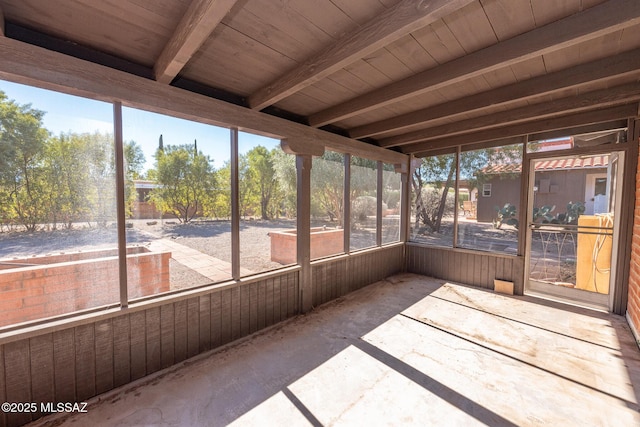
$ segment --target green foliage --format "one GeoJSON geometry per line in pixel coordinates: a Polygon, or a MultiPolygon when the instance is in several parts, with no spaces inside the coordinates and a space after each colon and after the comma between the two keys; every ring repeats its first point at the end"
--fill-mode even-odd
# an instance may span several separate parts
{"type": "Polygon", "coordinates": [[[326,150],[322,157],[313,159],[313,166],[311,170],[311,195],[312,213],[318,216],[323,216],[328,215],[331,221],[336,220],[341,227],[343,224],[344,194],[344,157],[342,154],[326,150]]]}
{"type": "Polygon", "coordinates": [[[359,196],[353,200],[352,205],[352,216],[356,219],[361,221],[366,220],[368,216],[375,216],[377,209],[377,199],[372,196],[359,196]]]}
{"type": "Polygon", "coordinates": [[[566,212],[554,214],[552,214],[555,210],[556,206],[548,206],[546,205],[539,208],[533,208],[533,222],[540,224],[551,224],[572,225],[576,225],[579,217],[581,215],[585,212],[585,207],[583,202],[571,202],[567,203],[566,212]]]}
{"type": "Polygon", "coordinates": [[[32,109],[30,105],[20,105],[11,100],[7,100],[6,95],[0,91],[0,191],[3,199],[9,203],[10,207],[2,210],[6,221],[15,221],[25,226],[29,230],[35,230],[38,223],[45,221],[47,214],[46,205],[41,201],[45,199],[46,189],[45,172],[43,166],[43,152],[49,134],[42,126],[42,119],[44,112],[32,109]]]}
{"type": "Polygon", "coordinates": [[[351,178],[350,187],[351,215],[353,220],[365,220],[367,216],[375,215],[375,202],[371,211],[371,197],[375,200],[377,191],[377,162],[367,159],[351,156],[351,178]]]}
{"type": "Polygon", "coordinates": [[[274,168],[280,191],[277,204],[280,208],[282,215],[288,218],[295,218],[297,214],[297,184],[296,157],[288,154],[279,149],[272,150],[274,168]]]}
{"type": "Polygon", "coordinates": [[[551,212],[555,211],[555,205],[551,206],[546,205],[539,208],[535,207],[534,206],[533,210],[532,223],[550,223],[554,218],[551,212]]]}
{"type": "Polygon", "coordinates": [[[161,185],[150,193],[150,198],[158,208],[164,212],[173,214],[183,223],[189,222],[198,214],[207,215],[212,213],[215,205],[216,191],[216,175],[208,157],[199,152],[195,152],[192,146],[187,144],[175,146],[169,145],[157,150],[156,155],[157,184],[161,185]]]}
{"type": "Polygon", "coordinates": [[[274,166],[273,152],[269,152],[265,147],[258,145],[249,151],[246,156],[248,164],[249,171],[247,179],[252,191],[254,191],[259,204],[258,209],[262,219],[268,220],[278,216],[279,212],[278,199],[280,194],[274,166]]]}
{"type": "Polygon", "coordinates": [[[392,165],[384,163],[383,166],[383,178],[382,197],[383,203],[390,209],[398,209],[400,205],[402,191],[401,190],[402,186],[401,175],[395,172],[392,165]]]}
{"type": "Polygon", "coordinates": [[[213,216],[217,218],[231,218],[231,173],[230,164],[227,160],[221,168],[215,171],[216,177],[215,179],[217,184],[218,191],[213,206],[213,216]]]}
{"type": "Polygon", "coordinates": [[[503,224],[510,225],[518,229],[519,223],[516,206],[512,204],[508,203],[501,208],[498,206],[494,207],[497,213],[497,217],[493,221],[493,227],[500,230],[503,224]]]}
{"type": "MultiPolygon", "coordinates": [[[[42,122],[45,113],[31,108],[30,105],[18,105],[0,92],[0,199],[2,206],[0,210],[0,220],[5,224],[18,223],[28,230],[34,230],[45,224],[54,228],[60,225],[70,229],[74,222],[85,221],[90,225],[106,226],[109,221],[115,220],[115,168],[113,135],[96,132],[79,134],[71,132],[53,136],[43,127],[42,122]]],[[[135,197],[131,180],[138,175],[144,161],[142,151],[133,141],[125,145],[125,158],[130,167],[126,173],[129,198],[135,197]]]]}
{"type": "Polygon", "coordinates": [[[146,161],[142,148],[134,141],[124,142],[123,152],[125,161],[125,166],[127,173],[129,179],[136,180],[143,178],[143,168],[146,161]]]}

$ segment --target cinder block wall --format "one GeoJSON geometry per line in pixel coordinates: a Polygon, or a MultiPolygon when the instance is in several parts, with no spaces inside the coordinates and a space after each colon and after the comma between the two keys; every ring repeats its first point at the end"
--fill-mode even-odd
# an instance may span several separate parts
{"type": "Polygon", "coordinates": [[[630,267],[629,284],[627,308],[627,318],[633,330],[637,340],[640,340],[640,249],[640,161],[636,177],[635,205],[634,214],[634,219],[632,243],[632,249],[630,267]]]}

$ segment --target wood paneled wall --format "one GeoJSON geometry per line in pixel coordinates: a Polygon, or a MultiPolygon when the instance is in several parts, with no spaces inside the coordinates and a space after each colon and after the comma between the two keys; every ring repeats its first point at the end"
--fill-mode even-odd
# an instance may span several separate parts
{"type": "MultiPolygon", "coordinates": [[[[214,288],[192,297],[177,295],[160,304],[149,301],[145,308],[136,306],[108,315],[96,315],[93,320],[33,333],[24,338],[5,339],[0,346],[0,402],[38,402],[55,402],[80,402],[185,360],[191,357],[231,342],[296,315],[299,311],[299,269],[264,274],[264,278],[214,288]]],[[[403,267],[403,245],[399,244],[314,262],[312,268],[314,307],[401,271],[403,267]]],[[[18,426],[43,416],[37,412],[32,414],[0,414],[0,426],[18,426]]]]}
{"type": "MultiPolygon", "coordinates": [[[[293,316],[298,313],[298,270],[270,276],[262,280],[215,289],[208,293],[184,299],[179,296],[162,304],[153,305],[145,309],[138,309],[134,306],[113,316],[87,323],[34,336],[0,345],[0,396],[0,402],[38,402],[57,402],[80,402],[206,351],[228,343],[293,316]]],[[[0,414],[0,425],[12,426],[21,425],[42,416],[38,411],[33,414],[0,414]]]]}
{"type": "Polygon", "coordinates": [[[523,257],[508,256],[488,253],[467,251],[462,250],[407,244],[407,271],[415,273],[489,289],[493,289],[494,285],[493,280],[498,279],[514,282],[514,293],[523,295],[523,281],[524,261],[523,257]]]}
{"type": "Polygon", "coordinates": [[[325,261],[312,262],[313,301],[313,305],[317,306],[337,298],[362,287],[390,276],[403,270],[404,245],[400,244],[352,254],[325,261]]]}

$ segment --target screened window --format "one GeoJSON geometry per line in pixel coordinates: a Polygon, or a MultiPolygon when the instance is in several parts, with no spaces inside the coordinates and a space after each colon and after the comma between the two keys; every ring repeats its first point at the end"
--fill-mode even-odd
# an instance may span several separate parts
{"type": "Polygon", "coordinates": [[[400,219],[402,214],[401,210],[402,186],[401,174],[396,172],[393,165],[384,163],[383,168],[382,210],[383,214],[382,223],[382,244],[387,244],[396,242],[400,240],[400,219]]]}
{"type": "Polygon", "coordinates": [[[517,255],[518,241],[519,215],[522,150],[522,145],[513,145],[477,150],[463,151],[460,155],[460,174],[459,193],[460,197],[457,227],[457,247],[517,255]],[[473,197],[479,192],[483,197],[473,197]],[[468,194],[469,202],[464,201],[468,194]]]}
{"type": "Polygon", "coordinates": [[[119,286],[116,257],[117,253],[115,159],[112,115],[113,105],[26,86],[0,81],[0,313],[0,326],[44,318],[119,302],[119,286]]]}
{"type": "Polygon", "coordinates": [[[230,215],[230,176],[228,172],[230,155],[229,130],[163,115],[130,108],[123,108],[123,134],[126,165],[125,170],[127,202],[127,249],[132,255],[127,263],[128,293],[130,299],[227,280],[231,278],[230,215]]]}
{"type": "Polygon", "coordinates": [[[350,204],[351,202],[350,249],[355,250],[371,247],[376,245],[377,212],[377,162],[372,160],[351,156],[351,163],[350,204]]]}
{"type": "Polygon", "coordinates": [[[343,253],[344,251],[344,154],[326,150],[322,157],[316,157],[312,158],[311,184],[311,260],[343,253]]]}
{"type": "Polygon", "coordinates": [[[454,211],[456,207],[455,194],[456,164],[455,153],[423,158],[419,166],[413,170],[410,178],[411,186],[411,210],[410,225],[411,229],[410,240],[416,242],[434,245],[451,247],[453,243],[454,211]]]}
{"type": "Polygon", "coordinates": [[[245,276],[296,263],[296,230],[297,226],[296,201],[296,167],[295,156],[284,153],[280,147],[280,141],[247,133],[241,132],[239,136],[239,193],[240,215],[240,259],[241,275],[245,276]]]}

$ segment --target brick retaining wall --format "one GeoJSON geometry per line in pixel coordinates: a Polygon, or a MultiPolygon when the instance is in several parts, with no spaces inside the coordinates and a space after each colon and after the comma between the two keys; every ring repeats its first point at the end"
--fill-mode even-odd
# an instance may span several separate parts
{"type": "MultiPolygon", "coordinates": [[[[30,258],[19,260],[3,260],[15,263],[40,264],[34,266],[6,268],[0,270],[0,326],[4,326],[48,317],[119,302],[119,286],[118,259],[116,250],[106,250],[30,258]]],[[[157,253],[145,252],[146,248],[130,248],[127,258],[129,296],[150,295],[168,291],[170,287],[169,262],[172,253],[166,252],[157,253]]]]}
{"type": "MultiPolygon", "coordinates": [[[[312,228],[311,231],[310,253],[311,259],[316,259],[344,252],[344,229],[334,229],[312,228]]],[[[296,263],[296,230],[288,230],[279,232],[270,232],[271,256],[271,260],[283,264],[283,265],[296,263]]]]}

